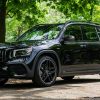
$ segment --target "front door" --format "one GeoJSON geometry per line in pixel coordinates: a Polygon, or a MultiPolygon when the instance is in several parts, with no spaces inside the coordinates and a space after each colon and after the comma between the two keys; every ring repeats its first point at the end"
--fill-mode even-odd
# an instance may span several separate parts
{"type": "Polygon", "coordinates": [[[67,35],[72,36],[76,39],[72,41],[69,41],[71,40],[65,41],[64,42],[62,45],[62,59],[61,57],[62,61],[63,73],[66,74],[66,71],[68,73],[72,72],[73,73],[77,71],[78,72],[83,71],[81,70],[85,70],[85,68],[81,66],[83,65],[85,61],[84,60],[86,57],[86,45],[84,45],[82,32],[81,29],[81,25],[71,25],[67,27],[64,33],[64,37],[69,36],[67,35]]]}

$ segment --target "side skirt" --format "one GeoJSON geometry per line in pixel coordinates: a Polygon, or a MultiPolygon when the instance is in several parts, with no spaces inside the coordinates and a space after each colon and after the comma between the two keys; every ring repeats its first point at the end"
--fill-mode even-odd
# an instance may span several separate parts
{"type": "Polygon", "coordinates": [[[80,65],[72,65],[62,66],[62,75],[60,76],[70,76],[75,75],[73,76],[78,75],[84,75],[95,74],[99,74],[100,72],[100,64],[84,64],[80,65]]]}

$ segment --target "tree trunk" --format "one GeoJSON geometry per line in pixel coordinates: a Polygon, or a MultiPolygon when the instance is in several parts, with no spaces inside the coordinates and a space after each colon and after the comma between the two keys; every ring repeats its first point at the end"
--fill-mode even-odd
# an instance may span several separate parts
{"type": "Polygon", "coordinates": [[[92,22],[93,16],[94,5],[92,3],[90,11],[90,19],[92,22]]]}
{"type": "Polygon", "coordinates": [[[0,0],[0,43],[3,42],[5,42],[5,39],[6,27],[5,21],[6,17],[6,1],[8,0],[0,0]]]}

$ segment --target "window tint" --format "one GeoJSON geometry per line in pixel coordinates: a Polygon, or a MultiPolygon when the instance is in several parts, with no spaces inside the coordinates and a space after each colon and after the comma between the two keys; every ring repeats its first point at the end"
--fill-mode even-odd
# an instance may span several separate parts
{"type": "Polygon", "coordinates": [[[97,32],[100,38],[100,27],[97,27],[97,32]]]}
{"type": "Polygon", "coordinates": [[[97,27],[97,31],[100,32],[100,27],[97,27]]]}
{"type": "Polygon", "coordinates": [[[72,26],[68,26],[64,34],[66,37],[66,35],[70,35],[74,36],[76,41],[82,40],[82,38],[81,29],[79,25],[70,25],[72,26]]]}
{"type": "Polygon", "coordinates": [[[97,35],[96,30],[94,26],[87,25],[83,25],[85,26],[82,26],[83,36],[84,36],[84,40],[94,40],[92,41],[96,40],[94,41],[99,40],[97,35]]]}

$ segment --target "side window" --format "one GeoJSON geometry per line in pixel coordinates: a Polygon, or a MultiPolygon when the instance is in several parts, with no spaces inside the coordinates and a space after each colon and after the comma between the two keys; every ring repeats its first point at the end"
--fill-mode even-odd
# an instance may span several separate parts
{"type": "Polygon", "coordinates": [[[74,36],[76,41],[78,41],[82,40],[82,38],[81,29],[79,25],[71,25],[69,26],[68,26],[64,34],[66,37],[66,35],[70,35],[74,36]]]}
{"type": "Polygon", "coordinates": [[[100,38],[100,27],[97,27],[97,31],[100,38]]]}
{"type": "Polygon", "coordinates": [[[82,39],[87,40],[96,41],[100,39],[98,38],[96,30],[94,26],[88,25],[84,25],[83,27],[82,25],[83,36],[84,38],[82,39]]]}

